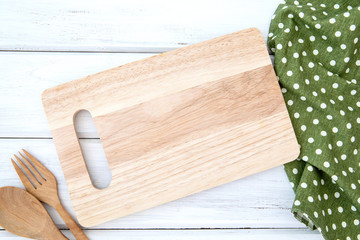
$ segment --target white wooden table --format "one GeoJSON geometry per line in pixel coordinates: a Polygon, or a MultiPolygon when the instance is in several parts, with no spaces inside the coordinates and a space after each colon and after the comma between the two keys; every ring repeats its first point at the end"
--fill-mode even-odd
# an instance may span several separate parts
{"type": "MultiPolygon", "coordinates": [[[[12,186],[23,187],[10,163],[10,157],[21,148],[27,149],[43,162],[58,178],[60,196],[66,208],[74,217],[74,213],[52,139],[41,103],[41,92],[46,88],[122,64],[249,27],[258,27],[266,38],[271,16],[281,0],[248,0],[191,1],[141,0],[121,1],[57,0],[53,1],[43,0],[0,0],[0,181],[0,186],[12,186]]],[[[323,239],[318,232],[310,231],[294,219],[290,211],[294,195],[282,166],[273,169],[136,214],[84,230],[90,239],[268,239],[323,239]]],[[[88,155],[87,160],[95,162],[100,156],[101,144],[94,131],[87,123],[88,118],[84,116],[78,119],[80,140],[88,155]]],[[[52,209],[48,208],[53,219],[66,236],[74,239],[60,218],[52,209]]],[[[0,239],[23,239],[0,229],[0,239]]]]}

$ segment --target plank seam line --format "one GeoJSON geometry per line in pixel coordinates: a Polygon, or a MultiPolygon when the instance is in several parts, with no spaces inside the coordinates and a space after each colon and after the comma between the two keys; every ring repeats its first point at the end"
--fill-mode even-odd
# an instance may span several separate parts
{"type": "MultiPolygon", "coordinates": [[[[6,136],[4,137],[0,137],[0,140],[37,140],[50,139],[54,139],[51,137],[30,137],[32,136],[28,137],[16,137],[6,136]]],[[[94,138],[88,137],[90,138],[82,138],[84,137],[78,139],[87,139],[98,140],[101,138],[94,138]]]]}
{"type": "MultiPolygon", "coordinates": [[[[82,228],[82,230],[91,231],[113,231],[117,230],[124,231],[214,231],[241,230],[280,230],[278,231],[285,230],[305,230],[309,229],[305,227],[279,228],[272,227],[266,228],[249,228],[243,227],[245,228],[82,228]]],[[[59,230],[69,230],[69,228],[61,228],[60,226],[59,230]]],[[[0,231],[7,231],[4,229],[0,229],[0,231]]]]}
{"type": "MultiPolygon", "coordinates": [[[[53,51],[47,50],[14,50],[0,49],[0,52],[5,52],[13,53],[11,52],[22,53],[22,52],[26,53],[30,52],[31,53],[110,53],[108,54],[115,53],[120,53],[139,54],[148,54],[146,53],[153,54],[161,54],[166,52],[168,51],[95,51],[97,50],[91,51],[92,50],[84,51],[75,51],[55,50],[51,50],[53,51]]],[[[268,52],[269,56],[274,56],[274,54],[273,53],[269,53],[268,52]]],[[[168,50],[169,51],[174,50],[179,48],[173,48],[168,50]]]]}
{"type": "MultiPolygon", "coordinates": [[[[160,54],[165,52],[167,51],[133,51],[135,50],[131,51],[98,51],[94,50],[94,51],[89,50],[87,51],[74,51],[56,50],[10,50],[0,49],[0,52],[7,52],[12,53],[10,52],[22,53],[22,52],[26,53],[30,52],[31,53],[129,53],[144,54],[148,53],[155,54],[160,54]]],[[[169,51],[171,50],[178,49],[176,48],[172,48],[174,49],[169,49],[169,51]]]]}

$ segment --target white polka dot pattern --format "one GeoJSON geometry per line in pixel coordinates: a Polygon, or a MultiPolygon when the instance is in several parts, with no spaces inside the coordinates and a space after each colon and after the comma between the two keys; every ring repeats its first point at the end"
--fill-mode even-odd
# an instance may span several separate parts
{"type": "Polygon", "coordinates": [[[318,229],[326,239],[360,239],[360,202],[360,142],[356,140],[360,138],[360,56],[359,50],[360,2],[354,0],[342,1],[329,0],[325,1],[313,1],[286,1],[279,6],[271,23],[268,38],[268,45],[275,57],[275,69],[279,79],[279,83],[301,148],[301,153],[298,160],[285,165],[285,169],[296,195],[293,207],[293,212],[296,218],[313,229],[318,229]]]}

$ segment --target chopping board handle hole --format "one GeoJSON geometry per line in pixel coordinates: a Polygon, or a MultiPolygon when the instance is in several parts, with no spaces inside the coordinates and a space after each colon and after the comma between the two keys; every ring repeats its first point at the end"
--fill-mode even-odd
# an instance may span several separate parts
{"type": "Polygon", "coordinates": [[[87,110],[80,110],[74,114],[74,125],[76,133],[88,173],[91,180],[93,186],[98,189],[104,189],[108,187],[112,179],[112,175],[101,141],[90,112],[87,110]]]}

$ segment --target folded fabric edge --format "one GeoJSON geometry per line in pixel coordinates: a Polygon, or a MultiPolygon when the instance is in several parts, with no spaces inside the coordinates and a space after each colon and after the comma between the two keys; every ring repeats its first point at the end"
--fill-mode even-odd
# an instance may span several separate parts
{"type": "Polygon", "coordinates": [[[325,240],[330,240],[326,235],[323,229],[317,227],[318,225],[314,219],[312,218],[302,209],[297,208],[293,207],[291,210],[291,211],[296,219],[300,222],[304,224],[308,229],[313,230],[311,231],[317,230],[321,233],[325,240]]]}

